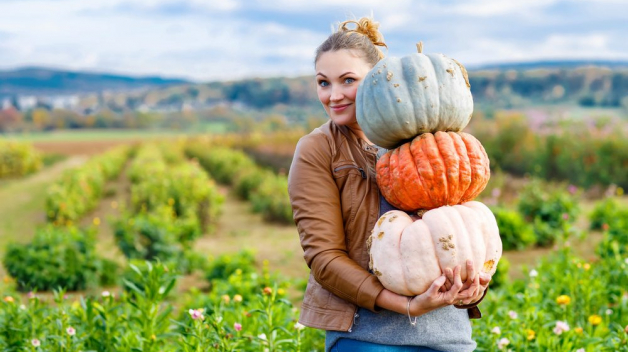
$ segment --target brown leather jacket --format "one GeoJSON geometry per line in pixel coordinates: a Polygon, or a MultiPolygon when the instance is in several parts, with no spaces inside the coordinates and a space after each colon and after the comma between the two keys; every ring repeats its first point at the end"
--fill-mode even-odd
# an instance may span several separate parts
{"type": "MultiPolygon", "coordinates": [[[[304,326],[328,330],[350,331],[358,306],[375,311],[375,299],[384,288],[376,277],[368,272],[369,253],[366,247],[366,241],[379,216],[379,194],[375,170],[377,149],[368,145],[364,140],[358,138],[345,126],[339,126],[330,121],[301,138],[297,146],[289,173],[288,188],[295,222],[297,226],[306,263],[311,270],[299,320],[304,326]]],[[[477,307],[469,309],[470,317],[477,317],[479,311],[477,307]]]]}

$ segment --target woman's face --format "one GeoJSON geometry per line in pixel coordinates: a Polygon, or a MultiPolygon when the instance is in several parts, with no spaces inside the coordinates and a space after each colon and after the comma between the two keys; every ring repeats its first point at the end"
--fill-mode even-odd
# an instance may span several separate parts
{"type": "Polygon", "coordinates": [[[360,130],[356,118],[356,112],[355,101],[358,85],[370,70],[371,66],[362,57],[355,55],[352,51],[345,49],[340,50],[325,52],[319,58],[315,65],[316,71],[317,92],[318,97],[329,117],[338,125],[345,125],[355,130],[360,130]]]}

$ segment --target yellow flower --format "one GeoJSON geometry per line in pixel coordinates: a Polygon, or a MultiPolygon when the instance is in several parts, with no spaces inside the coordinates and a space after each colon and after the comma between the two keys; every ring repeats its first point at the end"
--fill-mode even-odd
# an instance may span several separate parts
{"type": "Polygon", "coordinates": [[[579,327],[577,327],[573,330],[578,334],[582,334],[583,332],[583,328],[579,327]]]}
{"type": "Polygon", "coordinates": [[[101,222],[99,217],[95,217],[93,220],[93,224],[96,226],[99,226],[101,222]]]}
{"type": "Polygon", "coordinates": [[[8,303],[12,303],[14,302],[14,298],[11,296],[6,296],[5,298],[4,296],[4,301],[8,303]]]}
{"type": "Polygon", "coordinates": [[[241,302],[242,302],[243,299],[241,295],[237,294],[235,296],[234,294],[233,300],[238,303],[241,302]]]}
{"type": "Polygon", "coordinates": [[[281,296],[285,294],[285,290],[283,288],[279,288],[277,291],[277,294],[281,296]]]}
{"type": "Polygon", "coordinates": [[[569,305],[571,301],[570,297],[566,295],[559,295],[556,300],[557,304],[562,305],[569,305]]]}
{"type": "Polygon", "coordinates": [[[526,332],[527,336],[527,340],[531,341],[531,340],[535,339],[535,331],[531,329],[527,329],[526,332]]]}
{"type": "Polygon", "coordinates": [[[599,325],[602,321],[602,317],[598,315],[591,315],[588,319],[589,323],[594,326],[595,326],[599,325]]]}
{"type": "Polygon", "coordinates": [[[170,206],[174,205],[175,202],[173,198],[169,198],[168,201],[168,205],[170,206]]]}
{"type": "Polygon", "coordinates": [[[228,295],[224,295],[221,297],[224,303],[227,304],[230,302],[230,296],[228,295]]]}
{"type": "Polygon", "coordinates": [[[152,333],[151,338],[153,341],[156,340],[156,336],[157,335],[153,334],[152,333]]]}
{"type": "Polygon", "coordinates": [[[589,263],[585,263],[583,266],[584,269],[588,271],[590,269],[590,265],[589,263]]]}
{"type": "Polygon", "coordinates": [[[624,191],[622,187],[618,187],[616,191],[616,192],[618,196],[622,196],[624,193],[624,191]]]}

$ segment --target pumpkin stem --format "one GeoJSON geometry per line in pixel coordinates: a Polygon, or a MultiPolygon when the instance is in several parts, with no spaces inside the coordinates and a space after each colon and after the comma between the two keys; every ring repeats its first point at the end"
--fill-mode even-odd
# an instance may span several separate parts
{"type": "Polygon", "coordinates": [[[421,209],[416,212],[416,216],[420,219],[422,219],[423,215],[429,210],[421,209]]]}
{"type": "Polygon", "coordinates": [[[423,44],[420,40],[420,42],[416,44],[417,49],[418,53],[422,53],[423,49],[423,44]]]}

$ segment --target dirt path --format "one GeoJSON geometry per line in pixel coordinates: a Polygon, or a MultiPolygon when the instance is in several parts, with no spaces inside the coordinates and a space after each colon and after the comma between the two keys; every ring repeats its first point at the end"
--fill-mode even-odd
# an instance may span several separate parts
{"type": "Polygon", "coordinates": [[[45,208],[46,190],[48,186],[59,179],[65,170],[81,165],[89,158],[85,156],[74,156],[55,164],[49,168],[44,169],[37,173],[21,179],[11,181],[0,188],[0,251],[4,254],[4,247],[9,240],[24,242],[31,238],[36,227],[46,222],[45,208]]]}
{"type": "Polygon", "coordinates": [[[297,231],[295,225],[287,225],[265,222],[260,214],[253,213],[249,202],[238,199],[235,195],[228,194],[228,188],[222,186],[219,191],[226,195],[223,211],[217,227],[217,231],[213,234],[204,236],[197,241],[194,249],[199,252],[215,256],[227,253],[235,253],[242,249],[247,248],[255,250],[257,258],[261,264],[263,260],[268,260],[271,271],[280,271],[282,275],[294,278],[307,278],[309,270],[303,259],[297,231]]]}
{"type": "Polygon", "coordinates": [[[130,188],[130,181],[127,176],[128,164],[127,164],[117,179],[107,182],[103,197],[95,209],[83,217],[79,223],[80,226],[89,226],[95,223],[99,223],[98,228],[98,239],[96,244],[96,248],[98,255],[121,263],[125,262],[124,256],[119,250],[114,237],[113,221],[120,217],[120,209],[128,203],[130,188]]]}

